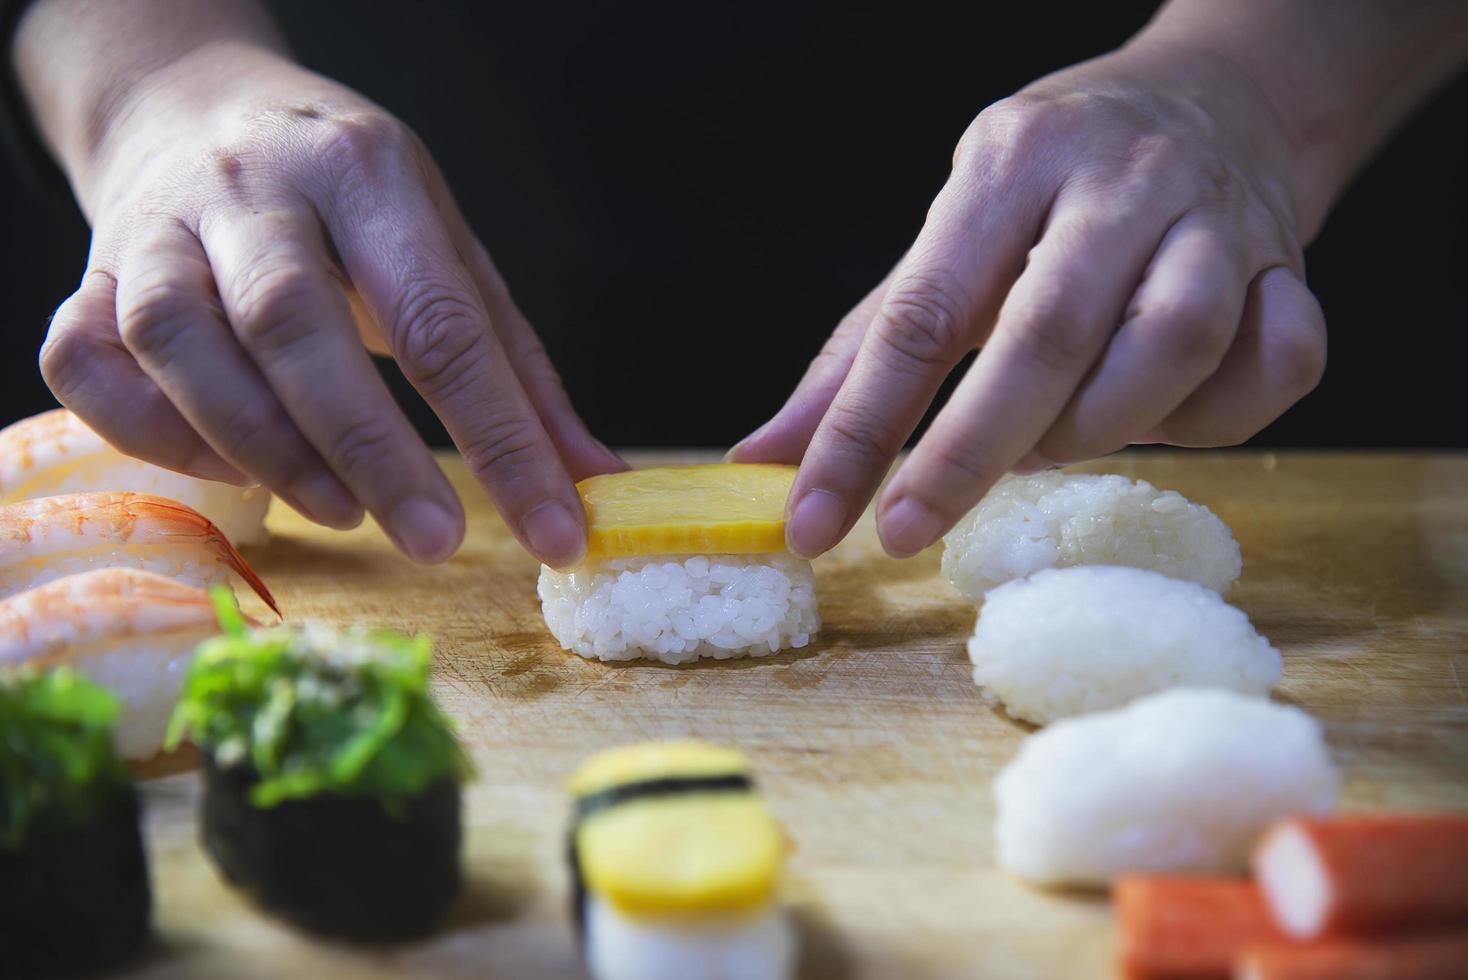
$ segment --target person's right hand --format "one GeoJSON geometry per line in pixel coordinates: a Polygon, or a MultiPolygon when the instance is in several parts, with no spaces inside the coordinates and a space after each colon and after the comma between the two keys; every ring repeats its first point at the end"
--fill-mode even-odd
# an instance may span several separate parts
{"type": "Polygon", "coordinates": [[[440,561],[453,553],[464,535],[464,515],[456,494],[381,380],[363,344],[389,352],[440,417],[515,535],[533,555],[556,567],[574,563],[585,549],[585,515],[571,479],[625,466],[577,417],[540,343],[460,212],[424,146],[402,123],[358,94],[266,50],[227,44],[205,46],[154,72],[95,125],[94,153],[72,176],[95,233],[82,286],[57,311],[40,357],[44,376],[59,400],[124,452],[185,473],[237,482],[258,481],[315,522],[351,527],[369,510],[403,551],[418,561],[440,561]]]}

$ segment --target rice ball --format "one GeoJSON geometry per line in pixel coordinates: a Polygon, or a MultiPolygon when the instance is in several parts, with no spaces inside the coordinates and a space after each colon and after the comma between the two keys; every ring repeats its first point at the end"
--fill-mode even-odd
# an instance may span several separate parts
{"type": "Polygon", "coordinates": [[[1017,756],[995,779],[997,857],[1000,867],[1034,883],[1049,885],[1103,885],[1122,873],[1227,873],[1245,870],[1253,844],[1270,822],[1291,814],[1323,812],[1333,807],[1341,781],[1328,756],[1319,724],[1303,710],[1223,690],[1181,688],[1153,695],[1122,709],[1064,720],[1027,738],[1017,756]]]}
{"type": "Polygon", "coordinates": [[[1101,564],[1147,568],[1175,577],[1194,581],[1224,595],[1242,570],[1241,554],[1228,526],[1205,506],[1192,503],[1174,491],[1161,491],[1145,481],[1133,481],[1121,476],[1048,472],[1024,477],[1008,477],[995,486],[946,536],[941,569],[956,589],[977,603],[997,585],[1050,567],[1101,564]]]}
{"type": "Polygon", "coordinates": [[[542,566],[538,586],[545,622],[563,648],[602,661],[648,658],[676,665],[705,657],[717,659],[769,655],[785,649],[804,647],[821,627],[811,563],[786,554],[662,556],[611,559],[589,563],[564,573],[542,566]]]}
{"type": "Polygon", "coordinates": [[[987,596],[968,647],[975,682],[1000,698],[1011,715],[1040,725],[1071,715],[1118,707],[1138,697],[1178,686],[1221,687],[1256,696],[1266,695],[1282,676],[1281,654],[1254,629],[1246,615],[1204,586],[1144,569],[1116,566],[1082,566],[1049,570],[994,588],[987,596]]]}

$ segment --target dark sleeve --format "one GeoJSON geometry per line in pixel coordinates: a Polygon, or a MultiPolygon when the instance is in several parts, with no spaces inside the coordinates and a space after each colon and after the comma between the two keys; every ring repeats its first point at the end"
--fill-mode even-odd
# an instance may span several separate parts
{"type": "Polygon", "coordinates": [[[47,150],[32,119],[23,94],[11,55],[16,28],[31,0],[0,0],[0,53],[3,57],[3,70],[0,74],[0,139],[22,178],[34,189],[52,197],[69,197],[67,181],[47,150]]]}

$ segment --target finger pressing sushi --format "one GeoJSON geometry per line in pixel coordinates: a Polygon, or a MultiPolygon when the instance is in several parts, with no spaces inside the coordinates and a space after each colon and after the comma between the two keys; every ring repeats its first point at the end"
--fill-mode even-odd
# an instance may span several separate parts
{"type": "Polygon", "coordinates": [[[24,419],[0,430],[0,504],[59,494],[94,491],[129,491],[174,499],[198,511],[218,527],[231,543],[240,546],[262,542],[268,535],[264,523],[271,495],[261,487],[239,487],[180,474],[124,455],[113,448],[68,409],[58,409],[24,419]]]}
{"type": "Polygon", "coordinates": [[[162,574],[202,588],[230,581],[231,575],[238,577],[278,614],[278,608],[267,587],[218,527],[189,506],[162,497],[128,492],[88,492],[38,498],[0,507],[0,597],[5,597],[69,574],[105,567],[133,567],[162,574]]]}
{"type": "Polygon", "coordinates": [[[538,590],[546,623],[562,647],[589,659],[626,660],[644,657],[675,665],[700,659],[766,655],[807,644],[820,627],[811,563],[784,552],[784,504],[795,473],[794,467],[745,464],[652,468],[593,477],[579,484],[589,522],[588,558],[569,570],[541,569],[538,590]]]}
{"type": "Polygon", "coordinates": [[[1247,615],[1204,586],[1144,569],[1116,566],[1084,566],[1052,569],[998,587],[988,593],[968,646],[975,682],[999,697],[1011,715],[1040,725],[1071,715],[1118,707],[1144,695],[1178,686],[1221,687],[1256,696],[1266,695],[1282,676],[1281,654],[1250,625],[1247,615]]]}
{"type": "Polygon", "coordinates": [[[111,731],[119,709],[116,701],[106,690],[65,669],[40,672],[24,669],[0,673],[0,936],[0,974],[17,977],[57,975],[118,965],[147,940],[151,915],[151,895],[136,792],[114,748],[111,731]]]}
{"type": "Polygon", "coordinates": [[[1172,875],[1126,875],[1115,881],[1112,892],[1118,932],[1117,964],[1119,973],[1128,980],[1206,980],[1227,978],[1238,955],[1250,945],[1284,942],[1286,938],[1273,923],[1261,895],[1252,882],[1238,878],[1172,875]]]}
{"type": "Polygon", "coordinates": [[[158,753],[187,663],[200,643],[218,633],[217,618],[208,592],[168,577],[131,568],[104,568],[66,576],[0,601],[0,666],[30,663],[38,667],[65,665],[112,690],[122,704],[115,735],[118,749],[129,760],[147,760],[158,753]]]}
{"type": "Polygon", "coordinates": [[[1288,934],[1302,939],[1346,932],[1446,926],[1468,929],[1468,813],[1384,814],[1341,815],[1333,818],[1298,817],[1280,822],[1265,835],[1254,857],[1254,869],[1278,923],[1288,934]]]}
{"type": "Polygon", "coordinates": [[[1031,882],[1046,885],[1103,885],[1118,875],[1131,872],[1213,873],[1243,870],[1255,841],[1271,822],[1292,814],[1322,812],[1333,807],[1339,784],[1317,722],[1302,710],[1218,689],[1179,688],[1145,697],[1122,709],[1064,719],[1026,739],[1017,755],[994,780],[997,856],[1001,867],[1031,882]]]}
{"type": "Polygon", "coordinates": [[[595,980],[780,980],[794,969],[797,939],[776,895],[787,846],[784,834],[757,793],[747,759],[739,751],[693,740],[623,746],[591,757],[569,781],[576,806],[568,853],[575,887],[575,913],[587,966],[595,980]]]}
{"type": "Polygon", "coordinates": [[[425,936],[438,925],[460,888],[460,784],[471,773],[468,761],[427,687],[432,643],[387,631],[325,627],[251,629],[239,618],[226,594],[217,593],[224,634],[203,645],[189,668],[169,732],[169,745],[190,737],[204,755],[205,784],[201,820],[202,844],[224,875],[270,911],[306,930],[364,942],[400,941],[425,936]]]}
{"type": "Polygon", "coordinates": [[[1206,507],[1191,502],[1174,491],[1161,491],[1145,481],[1133,481],[1118,475],[1045,473],[1002,480],[945,537],[942,570],[958,592],[979,603],[991,588],[1047,568],[1090,564],[1117,565],[1145,568],[1197,583],[1225,595],[1243,568],[1240,549],[1227,525],[1206,507]]]}

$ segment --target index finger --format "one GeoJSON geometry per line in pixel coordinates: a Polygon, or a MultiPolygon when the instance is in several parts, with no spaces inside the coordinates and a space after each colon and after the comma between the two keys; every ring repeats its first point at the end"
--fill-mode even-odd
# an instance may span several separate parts
{"type": "Polygon", "coordinates": [[[544,563],[560,568],[577,562],[586,548],[585,514],[573,483],[511,366],[468,271],[426,190],[412,149],[372,131],[346,140],[349,159],[343,159],[340,144],[324,152],[328,172],[339,171],[320,205],[324,221],[355,286],[374,313],[403,372],[439,415],[467,462],[522,545],[544,563]]]}
{"type": "Polygon", "coordinates": [[[1018,273],[1025,245],[1033,239],[1044,203],[983,176],[956,174],[939,194],[915,243],[893,274],[891,284],[862,340],[850,369],[811,439],[792,491],[787,514],[787,544],[794,553],[811,558],[835,545],[852,527],[900,449],[916,427],[944,379],[992,321],[1005,285],[1018,273]]]}

